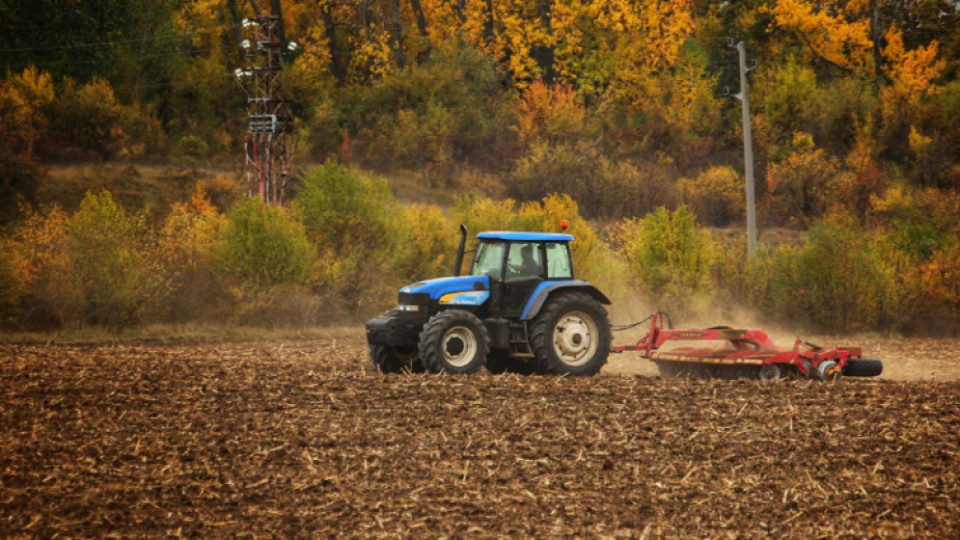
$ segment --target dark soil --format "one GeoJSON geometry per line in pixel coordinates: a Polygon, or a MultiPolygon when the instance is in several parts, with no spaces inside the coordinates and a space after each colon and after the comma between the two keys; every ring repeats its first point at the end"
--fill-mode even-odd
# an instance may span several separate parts
{"type": "Polygon", "coordinates": [[[174,345],[2,346],[0,357],[0,537],[224,537],[624,537],[955,537],[960,529],[960,383],[843,380],[829,383],[683,380],[631,375],[602,375],[590,378],[498,376],[383,376],[373,373],[362,341],[263,342],[174,345]]]}

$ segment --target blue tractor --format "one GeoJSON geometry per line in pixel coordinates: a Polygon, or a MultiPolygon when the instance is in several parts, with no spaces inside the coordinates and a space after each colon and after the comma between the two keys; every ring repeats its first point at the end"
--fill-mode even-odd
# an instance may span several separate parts
{"type": "Polygon", "coordinates": [[[372,362],[383,373],[419,372],[470,374],[485,368],[494,373],[510,372],[568,375],[594,375],[606,364],[611,344],[611,328],[604,304],[610,304],[609,299],[595,287],[584,281],[575,280],[569,245],[575,239],[569,234],[521,232],[484,232],[477,235],[478,243],[469,273],[461,275],[467,231],[461,224],[461,236],[453,277],[426,280],[409,285],[399,291],[399,306],[365,323],[372,362]]]}

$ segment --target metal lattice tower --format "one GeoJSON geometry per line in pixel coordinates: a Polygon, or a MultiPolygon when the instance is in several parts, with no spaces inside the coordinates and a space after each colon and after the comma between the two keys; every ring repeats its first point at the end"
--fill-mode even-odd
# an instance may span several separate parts
{"type": "Polygon", "coordinates": [[[248,93],[248,131],[245,142],[245,164],[244,169],[249,195],[258,194],[265,203],[279,206],[283,204],[284,194],[290,171],[288,141],[292,126],[292,117],[289,100],[282,99],[281,78],[284,50],[282,20],[279,15],[263,15],[243,20],[244,39],[241,44],[247,65],[237,69],[235,73],[248,93]]]}

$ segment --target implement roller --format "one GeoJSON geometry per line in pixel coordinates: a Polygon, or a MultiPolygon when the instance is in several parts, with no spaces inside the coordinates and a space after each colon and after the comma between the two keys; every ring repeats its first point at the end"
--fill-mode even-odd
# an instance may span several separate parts
{"type": "Polygon", "coordinates": [[[680,329],[664,328],[664,320],[670,321],[666,314],[659,312],[632,326],[651,320],[650,329],[635,345],[611,346],[611,352],[618,353],[633,351],[654,362],[663,376],[694,376],[727,379],[747,378],[765,380],[776,380],[784,378],[807,378],[827,380],[841,376],[868,377],[880,375],[882,371],[881,360],[863,358],[861,347],[836,347],[827,349],[797,338],[791,350],[780,350],[762,329],[739,329],[723,326],[701,329],[680,329]]]}

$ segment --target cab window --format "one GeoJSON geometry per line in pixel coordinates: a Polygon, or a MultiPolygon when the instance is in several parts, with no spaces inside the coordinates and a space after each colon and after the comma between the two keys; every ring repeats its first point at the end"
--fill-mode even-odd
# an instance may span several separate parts
{"type": "Polygon", "coordinates": [[[573,276],[568,245],[564,243],[546,243],[547,272],[547,279],[572,279],[573,276]]]}
{"type": "Polygon", "coordinates": [[[503,262],[505,244],[501,242],[481,242],[478,247],[472,269],[471,274],[475,276],[489,276],[495,279],[501,277],[501,269],[503,262]]]}
{"type": "Polygon", "coordinates": [[[538,243],[522,242],[511,243],[508,254],[508,271],[507,278],[523,278],[540,277],[542,273],[541,255],[538,243]]]}

